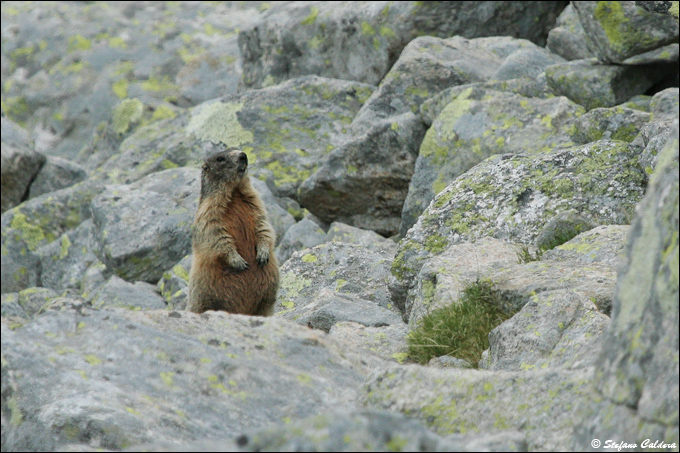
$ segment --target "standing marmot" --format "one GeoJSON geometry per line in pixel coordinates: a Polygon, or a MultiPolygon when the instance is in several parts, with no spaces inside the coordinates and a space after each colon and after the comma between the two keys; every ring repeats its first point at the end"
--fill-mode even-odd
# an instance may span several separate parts
{"type": "Polygon", "coordinates": [[[254,189],[246,172],[248,161],[246,154],[239,150],[228,150],[216,154],[207,159],[202,167],[200,199],[194,222],[192,246],[193,256],[189,285],[189,299],[187,310],[199,313],[209,310],[222,310],[233,313],[264,316],[271,315],[277,294],[279,278],[278,264],[274,252],[275,234],[267,218],[263,203],[254,189]]]}

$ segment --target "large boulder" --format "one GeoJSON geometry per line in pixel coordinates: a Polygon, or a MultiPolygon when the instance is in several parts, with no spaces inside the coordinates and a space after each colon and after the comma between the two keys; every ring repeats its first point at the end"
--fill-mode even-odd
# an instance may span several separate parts
{"type": "Polygon", "coordinates": [[[354,138],[331,152],[327,159],[313,175],[301,184],[299,192],[300,203],[313,213],[326,222],[340,221],[360,228],[373,230],[385,236],[390,236],[397,232],[404,202],[415,164],[418,150],[424,131],[419,118],[412,113],[406,113],[377,123],[367,132],[354,138]]]}
{"type": "MultiPolygon", "coordinates": [[[[42,154],[25,146],[17,146],[7,143],[6,144],[3,138],[1,151],[2,201],[1,211],[2,213],[28,199],[30,187],[36,176],[40,171],[46,161],[46,157],[42,154]]],[[[3,116],[3,126],[5,121],[3,116]]]]}
{"type": "Polygon", "coordinates": [[[382,80],[406,45],[419,35],[432,35],[442,38],[458,35],[468,38],[511,35],[543,45],[548,32],[558,15],[565,6],[564,2],[541,3],[473,2],[450,3],[388,2],[346,3],[293,2],[274,6],[264,13],[261,21],[240,32],[239,43],[243,59],[243,84],[248,88],[259,88],[304,75],[310,74],[376,84],[382,80]]]}
{"type": "Polygon", "coordinates": [[[166,269],[172,266],[191,251],[191,229],[200,191],[200,175],[196,168],[179,168],[152,174],[130,185],[109,185],[92,202],[91,208],[98,247],[94,252],[105,265],[119,276],[130,281],[138,280],[156,284],[166,269]]]}
{"type": "Polygon", "coordinates": [[[585,33],[585,38],[589,49],[604,63],[631,64],[678,61],[678,46],[679,28],[677,18],[653,13],[640,8],[633,2],[602,2],[574,1],[573,4],[585,33]]]}
{"type": "Polygon", "coordinates": [[[675,136],[668,141],[659,158],[659,162],[646,194],[639,206],[632,225],[627,250],[627,263],[620,273],[614,303],[611,325],[605,334],[602,350],[598,358],[593,390],[587,411],[576,426],[573,448],[584,451],[591,449],[590,442],[593,438],[603,439],[659,440],[677,446],[680,442],[678,427],[678,331],[679,293],[678,270],[679,187],[678,172],[678,137],[676,128],[675,136]]]}
{"type": "Polygon", "coordinates": [[[562,96],[547,99],[530,98],[516,94],[485,89],[481,86],[471,86],[462,92],[439,113],[422,142],[414,173],[404,205],[399,232],[403,237],[434,197],[456,178],[489,156],[502,153],[541,153],[560,145],[570,145],[574,143],[568,133],[572,129],[576,118],[585,112],[582,108],[562,96]]]}
{"type": "Polygon", "coordinates": [[[222,441],[282,420],[304,418],[333,409],[350,409],[368,370],[357,355],[324,333],[282,319],[241,316],[217,312],[202,314],[161,310],[140,312],[123,309],[93,310],[81,305],[79,309],[69,308],[50,310],[24,326],[11,331],[2,320],[3,451],[26,450],[52,451],[74,445],[84,448],[121,449],[135,444],[171,442],[222,441]]]}
{"type": "Polygon", "coordinates": [[[318,310],[334,314],[325,316],[325,320],[319,320],[319,326],[328,331],[334,322],[344,321],[361,322],[365,319],[364,325],[386,325],[401,321],[393,308],[387,286],[387,282],[391,260],[391,255],[384,251],[366,248],[359,245],[339,242],[329,242],[294,254],[280,269],[281,277],[280,287],[275,308],[276,316],[293,319],[306,325],[302,316],[309,317],[318,310]],[[351,312],[363,312],[359,318],[351,312]],[[378,318],[389,321],[373,321],[378,318]],[[340,311],[347,313],[339,316],[340,311]]]}
{"type": "Polygon", "coordinates": [[[266,180],[276,196],[297,197],[297,187],[314,172],[328,153],[351,137],[347,127],[375,87],[361,83],[307,76],[265,89],[251,91],[205,102],[174,117],[139,127],[120,144],[118,151],[96,170],[94,176],[99,179],[116,183],[130,183],[148,174],[179,166],[197,165],[213,150],[210,144],[243,149],[248,155],[250,173],[266,180]]]}
{"type": "Polygon", "coordinates": [[[395,303],[402,308],[409,290],[416,282],[414,278],[428,258],[442,253],[450,244],[477,239],[486,236],[527,243],[536,239],[547,222],[561,212],[574,211],[588,218],[595,211],[599,224],[625,224],[632,218],[635,205],[642,197],[646,183],[646,176],[636,162],[637,148],[623,142],[603,140],[586,145],[556,150],[536,156],[528,155],[504,155],[491,157],[470,171],[460,176],[434,199],[428,208],[401,242],[393,264],[390,286],[395,303]]]}
{"type": "Polygon", "coordinates": [[[551,51],[559,55],[568,60],[577,60],[590,58],[594,56],[587,46],[585,34],[578,17],[571,3],[565,8],[557,19],[556,23],[556,27],[550,30],[547,41],[547,48],[551,51]]]}

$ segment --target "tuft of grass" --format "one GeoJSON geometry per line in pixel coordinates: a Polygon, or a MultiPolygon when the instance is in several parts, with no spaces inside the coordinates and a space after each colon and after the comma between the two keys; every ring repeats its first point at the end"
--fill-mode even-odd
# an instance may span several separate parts
{"type": "Polygon", "coordinates": [[[523,264],[528,263],[534,261],[540,261],[545,250],[546,249],[540,248],[536,249],[535,253],[533,253],[528,245],[520,243],[521,244],[515,244],[517,259],[519,264],[523,264]]]}
{"type": "Polygon", "coordinates": [[[436,309],[421,319],[416,327],[407,337],[408,347],[408,357],[415,362],[422,364],[428,363],[432,358],[447,355],[462,359],[469,363],[471,368],[477,368],[483,351],[489,348],[488,333],[512,315],[502,311],[502,303],[499,293],[495,288],[493,283],[487,280],[478,280],[465,288],[461,297],[457,302],[449,306],[436,309]]]}

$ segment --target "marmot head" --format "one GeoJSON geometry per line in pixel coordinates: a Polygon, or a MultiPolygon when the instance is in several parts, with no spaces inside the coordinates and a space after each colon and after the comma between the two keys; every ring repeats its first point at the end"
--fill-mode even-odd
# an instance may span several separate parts
{"type": "Polygon", "coordinates": [[[230,149],[230,150],[219,152],[207,158],[202,166],[201,183],[202,181],[201,194],[202,197],[218,189],[231,192],[242,180],[246,172],[248,164],[248,159],[246,154],[242,151],[238,149],[230,149]]]}

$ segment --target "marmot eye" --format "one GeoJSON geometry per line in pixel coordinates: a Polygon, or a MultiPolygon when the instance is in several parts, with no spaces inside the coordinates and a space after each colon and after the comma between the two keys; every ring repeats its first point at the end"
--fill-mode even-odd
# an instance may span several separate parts
{"type": "Polygon", "coordinates": [[[222,156],[218,156],[220,157],[217,157],[216,161],[219,162],[224,162],[225,160],[226,159],[222,156]]]}

